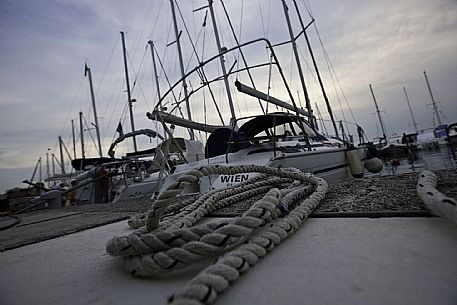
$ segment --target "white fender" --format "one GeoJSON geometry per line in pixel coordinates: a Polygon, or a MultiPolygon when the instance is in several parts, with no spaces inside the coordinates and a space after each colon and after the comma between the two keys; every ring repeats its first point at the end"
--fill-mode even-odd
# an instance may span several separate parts
{"type": "Polygon", "coordinates": [[[351,173],[353,177],[358,178],[362,178],[364,173],[364,166],[358,153],[357,149],[355,147],[351,147],[346,150],[346,157],[348,161],[351,173]]]}

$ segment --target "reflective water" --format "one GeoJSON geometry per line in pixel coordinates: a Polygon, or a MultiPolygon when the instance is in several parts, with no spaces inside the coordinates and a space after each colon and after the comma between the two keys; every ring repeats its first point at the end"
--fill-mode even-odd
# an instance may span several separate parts
{"type": "Polygon", "coordinates": [[[439,145],[438,147],[432,148],[425,148],[418,150],[418,159],[412,162],[407,159],[402,159],[398,160],[400,164],[395,167],[394,162],[388,160],[384,162],[384,168],[379,174],[370,174],[376,176],[395,175],[404,173],[419,172],[426,169],[432,171],[442,169],[455,169],[457,165],[457,161],[455,158],[456,153],[454,147],[454,155],[452,149],[452,148],[446,145],[439,145]]]}

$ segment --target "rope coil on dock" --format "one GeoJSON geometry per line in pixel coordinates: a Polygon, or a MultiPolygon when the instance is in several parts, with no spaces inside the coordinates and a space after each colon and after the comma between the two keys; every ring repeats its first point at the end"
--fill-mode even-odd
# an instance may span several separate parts
{"type": "Polygon", "coordinates": [[[447,196],[436,189],[437,181],[437,176],[433,172],[425,170],[420,173],[416,189],[419,197],[426,205],[432,212],[433,214],[444,217],[452,221],[457,225],[457,201],[454,199],[447,196]]]}
{"type": "Polygon", "coordinates": [[[168,304],[208,304],[214,302],[219,294],[238,278],[240,274],[246,271],[282,241],[295,232],[324,197],[327,189],[327,183],[322,179],[301,172],[296,169],[281,169],[254,165],[228,166],[210,165],[188,172],[166,188],[154,202],[151,209],[144,215],[135,219],[135,228],[142,224],[146,225],[127,236],[112,238],[107,245],[107,252],[113,256],[123,256],[124,266],[129,273],[140,276],[156,276],[186,267],[211,256],[219,256],[216,262],[208,267],[193,279],[181,290],[168,299],[168,304]],[[194,199],[185,200],[188,205],[176,215],[165,217],[174,202],[186,185],[195,182],[203,176],[246,173],[254,172],[261,174],[238,185],[208,192],[194,199]],[[193,225],[209,213],[219,208],[248,199],[258,199],[241,217],[195,226],[193,225]]]}

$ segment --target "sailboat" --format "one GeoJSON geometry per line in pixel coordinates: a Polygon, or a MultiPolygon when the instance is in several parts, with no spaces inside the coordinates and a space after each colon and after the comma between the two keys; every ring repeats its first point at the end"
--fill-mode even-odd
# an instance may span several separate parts
{"type": "MultiPolygon", "coordinates": [[[[175,166],[164,185],[172,184],[184,173],[191,169],[198,168],[204,165],[246,165],[257,164],[283,168],[288,167],[295,167],[304,172],[310,172],[329,180],[337,180],[363,176],[363,162],[367,157],[367,152],[364,146],[355,148],[347,142],[330,140],[323,136],[310,124],[311,116],[307,111],[298,108],[290,91],[272,44],[266,38],[259,38],[225,50],[222,54],[214,56],[189,72],[184,77],[188,77],[213,61],[219,60],[219,56],[256,44],[266,45],[271,54],[272,60],[270,64],[277,68],[290,99],[290,104],[236,81],[235,86],[239,92],[287,110],[232,119],[232,125],[221,127],[198,123],[181,118],[177,118],[157,109],[147,115],[151,120],[160,117],[161,122],[204,131],[212,130],[205,145],[205,155],[206,159],[175,166]]],[[[218,188],[236,184],[250,178],[250,174],[236,174],[211,177],[189,186],[184,191],[190,193],[202,193],[214,188],[218,188]]],[[[158,104],[166,98],[181,81],[178,81],[164,94],[158,104]]],[[[208,81],[206,84],[226,79],[228,75],[239,71],[232,71],[223,76],[208,81]]],[[[199,92],[205,85],[193,89],[192,94],[199,92]]],[[[260,64],[256,67],[265,67],[260,64]]],[[[183,98],[178,102],[184,102],[183,98]]]]}
{"type": "MultiPolygon", "coordinates": [[[[258,38],[235,46],[229,49],[221,47],[213,11],[212,1],[209,1],[209,8],[212,18],[217,47],[220,53],[204,61],[200,62],[198,66],[188,72],[161,96],[154,111],[146,114],[148,118],[168,124],[210,133],[205,144],[205,159],[178,165],[173,167],[165,185],[173,183],[184,173],[191,169],[199,168],[203,165],[252,165],[264,165],[282,168],[294,167],[304,172],[310,172],[331,181],[363,176],[365,160],[374,158],[369,156],[365,145],[356,147],[351,143],[338,138],[334,139],[327,138],[318,132],[301,70],[297,48],[292,30],[286,5],[283,0],[284,10],[291,40],[287,42],[292,45],[306,101],[306,110],[298,107],[287,82],[274,47],[267,38],[258,38]],[[205,123],[197,123],[190,119],[179,118],[161,110],[159,106],[171,96],[182,80],[197,74],[201,79],[204,74],[204,68],[218,61],[220,62],[223,75],[203,80],[200,86],[195,88],[176,103],[175,109],[182,103],[189,103],[192,97],[213,83],[223,82],[227,95],[231,117],[229,126],[216,126],[205,123]],[[262,101],[277,107],[277,111],[268,113],[262,108],[263,113],[255,116],[236,117],[230,90],[229,76],[237,74],[237,79],[234,84],[238,93],[243,94],[252,101],[262,101]],[[269,92],[265,93],[255,88],[251,75],[255,70],[267,68],[269,77],[274,68],[281,81],[274,84],[277,88],[281,84],[290,100],[287,102],[275,97],[269,92]],[[268,62],[262,62],[249,66],[236,69],[232,66],[228,72],[225,67],[225,63],[230,54],[237,53],[244,57],[242,50],[264,45],[270,54],[268,62]],[[253,88],[238,80],[238,73],[247,73],[253,84],[253,88]],[[279,107],[285,110],[280,112],[279,107]]],[[[219,188],[237,184],[249,178],[251,174],[235,174],[210,177],[187,187],[186,193],[203,193],[214,188],[219,188]]],[[[377,172],[381,170],[382,162],[370,162],[370,171],[377,172]]],[[[327,100],[327,105],[331,115],[331,108],[327,100]]],[[[305,34],[305,27],[301,21],[303,30],[305,34]]],[[[263,87],[270,88],[270,83],[263,87]]]]}

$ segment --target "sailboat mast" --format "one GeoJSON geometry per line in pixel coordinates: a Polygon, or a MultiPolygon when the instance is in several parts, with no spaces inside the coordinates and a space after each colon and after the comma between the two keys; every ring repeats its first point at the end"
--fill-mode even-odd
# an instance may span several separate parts
{"type": "Polygon", "coordinates": [[[74,125],[74,121],[72,118],[71,122],[72,128],[72,133],[73,149],[74,159],[76,159],[76,145],[75,132],[74,125]]]}
{"type": "Polygon", "coordinates": [[[318,80],[327,108],[327,110],[330,116],[334,129],[336,137],[339,137],[338,130],[333,114],[332,109],[327,96],[321,77],[319,71],[309,39],[306,30],[309,25],[313,22],[314,22],[314,18],[305,28],[296,0],[293,0],[294,4],[299,20],[306,42],[313,64],[318,80]]]}
{"type": "Polygon", "coordinates": [[[85,76],[88,76],[90,88],[90,91],[92,103],[94,115],[96,133],[97,137],[98,146],[99,156],[102,157],[102,152],[101,145],[99,128],[97,112],[96,107],[93,85],[91,73],[91,71],[86,62],[85,67],[85,76]]]}
{"type": "MultiPolygon", "coordinates": [[[[179,34],[176,18],[175,7],[173,1],[175,0],[170,0],[171,9],[173,20],[177,47],[181,73],[183,81],[183,87],[184,93],[187,112],[188,118],[191,122],[192,118],[189,102],[189,98],[187,88],[187,84],[184,76],[185,76],[184,66],[183,61],[181,48],[180,41],[180,32],[179,34]]],[[[193,129],[189,129],[191,141],[192,140],[196,139],[195,138],[193,129]]]]}
{"type": "Polygon", "coordinates": [[[85,159],[84,144],[84,137],[83,120],[83,114],[80,110],[79,114],[80,132],[81,143],[81,147],[82,159],[85,159]]]}
{"type": "Polygon", "coordinates": [[[436,114],[439,126],[443,125],[442,124],[442,123],[438,110],[433,94],[429,82],[426,72],[426,71],[423,72],[424,74],[427,85],[431,98],[433,107],[436,114]]]}
{"type": "Polygon", "coordinates": [[[301,66],[298,52],[297,47],[290,20],[288,12],[288,8],[286,3],[285,0],[282,0],[284,11],[285,16],[292,45],[292,47],[297,66],[298,71],[303,91],[304,91],[306,106],[307,110],[310,114],[310,118],[309,123],[312,128],[314,128],[314,122],[311,105],[306,86],[304,79],[303,72],[301,66]]]}
{"type": "MultiPolygon", "coordinates": [[[[220,0],[223,9],[229,26],[231,30],[232,34],[237,46],[241,46],[238,38],[233,27],[232,23],[224,4],[223,0],[220,0]]],[[[242,60],[246,69],[247,74],[254,89],[256,89],[256,86],[254,81],[248,64],[243,51],[241,50],[243,49],[239,49],[239,52],[242,60]]],[[[260,99],[258,99],[258,102],[263,114],[266,114],[266,111],[263,106],[260,99]]],[[[266,105],[268,108],[268,103],[266,105]]]]}
{"type": "Polygon", "coordinates": [[[220,56],[219,58],[223,75],[224,83],[227,95],[229,105],[231,114],[230,126],[234,126],[236,118],[233,102],[228,81],[228,78],[225,65],[224,57],[222,54],[222,50],[216,22],[216,20],[213,7],[213,0],[208,0],[209,8],[213,26],[216,43],[220,56]]]}
{"type": "MultiPolygon", "coordinates": [[[[130,87],[128,69],[126,53],[125,41],[124,32],[121,31],[121,36],[123,52],[124,65],[127,93],[129,109],[130,119],[132,132],[136,131],[135,130],[134,120],[133,113],[133,107],[132,103],[130,87]]],[[[136,137],[134,136],[131,138],[133,139],[134,151],[137,152],[137,148],[136,137]]]]}
{"type": "Polygon", "coordinates": [[[63,154],[62,143],[63,143],[62,140],[61,136],[58,137],[59,143],[60,157],[61,173],[64,174],[65,174],[65,167],[63,154]]]}
{"type": "MultiPolygon", "coordinates": [[[[30,179],[31,182],[33,182],[35,178],[36,173],[39,166],[41,169],[41,157],[39,157],[37,162],[34,168],[34,170],[30,179]]],[[[41,174],[40,172],[40,178],[39,178],[41,181],[41,174]]]]}
{"type": "Polygon", "coordinates": [[[39,182],[42,182],[43,178],[42,180],[42,162],[41,162],[42,160],[40,156],[39,161],[39,182]]]}
{"type": "MultiPolygon", "coordinates": [[[[48,147],[48,151],[46,153],[46,172],[47,178],[51,177],[50,176],[50,170],[49,157],[49,153],[50,149],[48,147]]],[[[48,179],[48,186],[49,188],[50,184],[49,180],[48,179]]]]}
{"type": "Polygon", "coordinates": [[[96,131],[97,139],[98,143],[98,147],[100,158],[102,155],[101,146],[99,128],[97,112],[96,107],[93,85],[91,73],[91,71],[86,62],[85,67],[85,76],[88,76],[90,89],[91,98],[94,114],[95,127],[96,131]]]}
{"type": "Polygon", "coordinates": [[[56,158],[54,153],[52,153],[51,156],[52,172],[52,173],[54,177],[56,173],[55,170],[55,160],[56,158]]]}
{"type": "MultiPolygon", "coordinates": [[[[158,76],[155,58],[154,49],[154,44],[152,40],[149,40],[148,43],[150,46],[151,53],[153,66],[155,83],[157,83],[156,84],[157,95],[159,102],[161,97],[159,82],[159,78],[158,76]]],[[[159,110],[163,110],[162,109],[161,101],[159,105],[159,110]]]]}
{"type": "Polygon", "coordinates": [[[403,89],[406,99],[408,106],[412,119],[416,134],[418,131],[417,124],[414,117],[413,112],[411,107],[409,98],[405,87],[403,87],[403,89]]]}
{"type": "Polygon", "coordinates": [[[385,129],[383,123],[380,112],[375,96],[373,91],[372,86],[370,83],[369,86],[373,99],[377,113],[378,117],[381,127],[383,134],[383,139],[386,140],[387,140],[385,129]]]}

